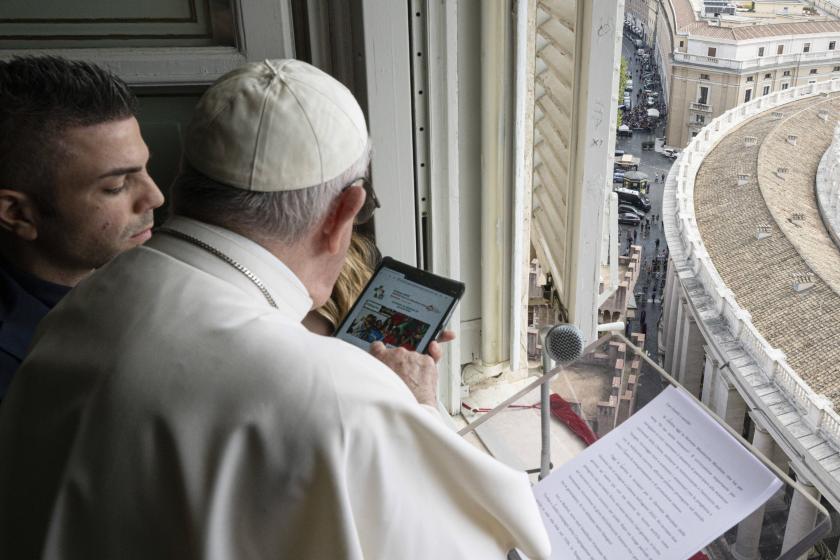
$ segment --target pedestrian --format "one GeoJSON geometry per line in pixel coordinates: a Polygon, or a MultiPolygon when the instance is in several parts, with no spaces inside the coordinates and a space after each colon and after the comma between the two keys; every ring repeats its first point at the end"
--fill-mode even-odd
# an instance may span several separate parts
{"type": "Polygon", "coordinates": [[[657,238],[655,241],[655,246],[658,251],[659,243],[660,245],[660,240],[657,238]]]}
{"type": "MultiPolygon", "coordinates": [[[[120,78],[93,64],[48,56],[0,60],[0,216],[0,326],[0,396],[3,400],[41,320],[71,289],[118,254],[144,243],[152,234],[153,210],[163,204],[163,196],[146,169],[148,151],[137,122],[137,98],[120,78]]],[[[8,533],[0,532],[4,557],[26,557],[5,546],[8,533]]],[[[0,518],[7,511],[0,507],[0,518]]]]}

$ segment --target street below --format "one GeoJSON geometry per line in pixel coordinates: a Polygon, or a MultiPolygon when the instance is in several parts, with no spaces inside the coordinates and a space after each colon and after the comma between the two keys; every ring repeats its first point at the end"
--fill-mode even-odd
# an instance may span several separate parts
{"type": "MultiPolygon", "coordinates": [[[[662,312],[662,298],[664,289],[665,267],[667,260],[661,259],[661,266],[656,270],[656,256],[667,250],[661,217],[664,183],[664,179],[674,162],[661,153],[642,149],[643,142],[653,142],[655,138],[664,136],[665,123],[661,120],[652,132],[634,130],[632,137],[617,137],[616,149],[640,158],[639,171],[646,174],[650,181],[648,195],[652,208],[646,215],[650,225],[645,229],[645,219],[637,226],[619,225],[619,254],[627,254],[629,246],[628,242],[642,246],[642,269],[634,291],[637,307],[635,319],[628,321],[630,332],[644,332],[646,336],[644,349],[653,361],[659,362],[658,352],[657,329],[662,312]]],[[[637,408],[641,408],[661,391],[663,381],[658,373],[647,365],[643,365],[637,396],[637,408]]],[[[637,57],[632,38],[625,36],[622,49],[633,84],[631,98],[635,101],[643,86],[639,71],[642,62],[637,57]]]]}

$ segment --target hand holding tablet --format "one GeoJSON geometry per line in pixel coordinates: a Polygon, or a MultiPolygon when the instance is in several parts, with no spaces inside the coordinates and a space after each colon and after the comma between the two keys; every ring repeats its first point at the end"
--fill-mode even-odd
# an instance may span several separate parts
{"type": "Polygon", "coordinates": [[[382,261],[353,307],[336,331],[335,336],[368,351],[372,342],[379,341],[389,348],[403,348],[424,353],[440,333],[465,290],[463,283],[441,277],[386,257],[382,261]]]}

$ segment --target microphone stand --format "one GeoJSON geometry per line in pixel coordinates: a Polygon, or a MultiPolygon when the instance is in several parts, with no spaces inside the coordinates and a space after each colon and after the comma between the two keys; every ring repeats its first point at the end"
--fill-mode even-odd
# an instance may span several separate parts
{"type": "Polygon", "coordinates": [[[562,366],[555,369],[555,370],[547,372],[535,379],[535,380],[512,396],[506,399],[494,407],[491,411],[484,414],[475,421],[462,428],[456,433],[460,436],[463,436],[471,432],[500,412],[507,408],[507,406],[518,400],[538,386],[546,383],[562,370],[562,366]]]}
{"type": "MultiPolygon", "coordinates": [[[[551,469],[550,436],[550,386],[547,379],[540,387],[540,407],[541,429],[541,455],[540,470],[538,478],[540,481],[549,474],[551,469]]],[[[547,351],[543,348],[542,359],[542,364],[544,375],[552,371],[553,361],[548,355],[547,351]]]]}

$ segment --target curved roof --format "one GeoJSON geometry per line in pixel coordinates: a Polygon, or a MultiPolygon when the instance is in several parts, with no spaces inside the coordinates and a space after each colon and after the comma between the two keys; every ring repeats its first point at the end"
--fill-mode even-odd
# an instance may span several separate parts
{"type": "Polygon", "coordinates": [[[732,290],[739,305],[751,313],[753,324],[769,343],[785,352],[787,361],[811,389],[829,397],[840,409],[840,252],[832,242],[819,216],[814,195],[815,177],[820,158],[830,144],[840,107],[840,93],[786,104],[781,110],[763,112],[724,137],[706,156],[697,173],[694,189],[694,206],[696,222],[709,256],[727,287],[732,290]],[[807,286],[807,274],[811,274],[812,286],[802,291],[795,291],[794,283],[807,286]],[[759,231],[771,234],[759,239],[759,231]],[[826,110],[831,118],[823,119],[826,110]]]}

